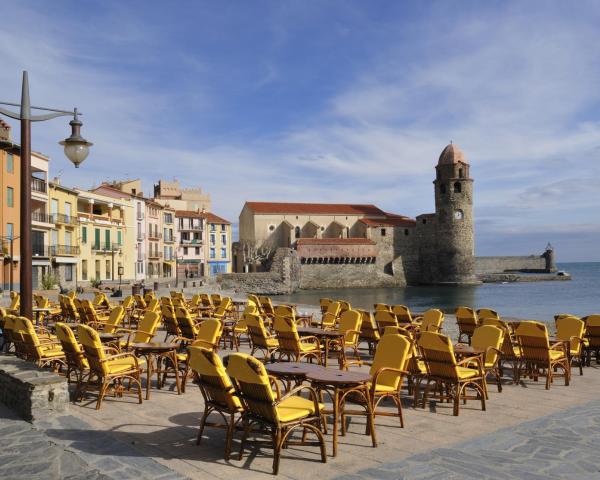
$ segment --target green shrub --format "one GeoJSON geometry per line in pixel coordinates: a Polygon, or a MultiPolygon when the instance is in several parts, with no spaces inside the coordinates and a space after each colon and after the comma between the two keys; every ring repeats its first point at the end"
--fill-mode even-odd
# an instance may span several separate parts
{"type": "Polygon", "coordinates": [[[89,281],[91,286],[94,288],[99,288],[101,285],[101,280],[94,277],[91,277],[89,281]]]}
{"type": "Polygon", "coordinates": [[[42,275],[41,282],[42,289],[46,290],[50,290],[54,289],[58,281],[57,277],[51,273],[46,274],[42,275]]]}

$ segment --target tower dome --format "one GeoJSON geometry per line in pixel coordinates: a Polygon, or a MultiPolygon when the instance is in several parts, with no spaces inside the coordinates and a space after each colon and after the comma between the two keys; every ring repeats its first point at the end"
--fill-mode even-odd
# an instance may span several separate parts
{"type": "Polygon", "coordinates": [[[455,144],[451,143],[447,145],[441,153],[438,161],[438,165],[449,165],[459,163],[467,163],[463,151],[455,144]]]}

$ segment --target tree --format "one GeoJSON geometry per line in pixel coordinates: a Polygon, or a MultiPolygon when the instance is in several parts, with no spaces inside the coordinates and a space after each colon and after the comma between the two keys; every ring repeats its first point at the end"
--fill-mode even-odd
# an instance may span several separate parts
{"type": "Polygon", "coordinates": [[[242,259],[244,267],[244,271],[248,271],[248,266],[251,271],[255,271],[255,267],[259,264],[264,268],[266,267],[274,250],[273,246],[268,244],[263,244],[262,246],[258,247],[255,242],[247,242],[241,242],[242,259]]]}

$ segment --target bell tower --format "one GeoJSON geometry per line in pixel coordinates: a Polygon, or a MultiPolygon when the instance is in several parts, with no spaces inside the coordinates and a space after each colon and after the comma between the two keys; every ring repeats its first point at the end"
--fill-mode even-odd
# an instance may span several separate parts
{"type": "Polygon", "coordinates": [[[474,239],[473,216],[473,181],[469,173],[470,166],[466,161],[464,154],[457,145],[451,143],[445,147],[440,156],[436,169],[436,178],[434,182],[435,194],[436,224],[436,238],[437,276],[435,283],[463,284],[476,282],[474,274],[474,239]]]}

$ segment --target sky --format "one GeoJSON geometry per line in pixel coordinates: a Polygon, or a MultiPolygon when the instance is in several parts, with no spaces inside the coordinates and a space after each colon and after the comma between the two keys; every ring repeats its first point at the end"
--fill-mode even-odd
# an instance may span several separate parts
{"type": "MultiPolygon", "coordinates": [[[[451,140],[464,151],[474,179],[476,255],[513,255],[541,253],[548,241],[554,245],[559,261],[600,261],[600,2],[588,1],[342,1],[324,0],[274,1],[53,1],[3,0],[0,36],[0,101],[19,102],[22,70],[28,70],[32,104],[61,109],[78,108],[83,114],[83,135],[95,145],[79,170],[70,165],[57,142],[69,135],[68,118],[33,124],[33,149],[51,156],[51,176],[60,175],[62,184],[90,188],[105,180],[141,177],[147,196],[158,179],[178,179],[184,187],[200,186],[211,194],[214,212],[236,223],[244,201],[279,201],[372,203],[387,211],[413,216],[434,211],[433,180],[439,154],[451,140]]],[[[13,129],[13,140],[20,140],[17,128],[13,129]]]]}

